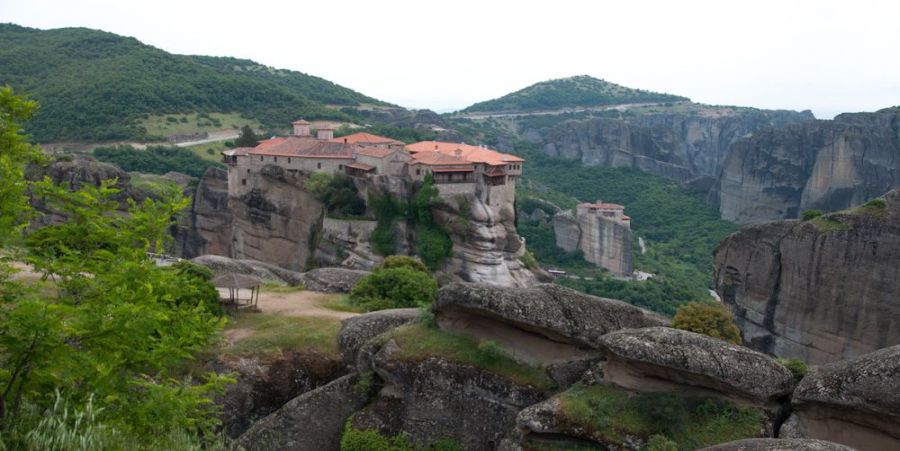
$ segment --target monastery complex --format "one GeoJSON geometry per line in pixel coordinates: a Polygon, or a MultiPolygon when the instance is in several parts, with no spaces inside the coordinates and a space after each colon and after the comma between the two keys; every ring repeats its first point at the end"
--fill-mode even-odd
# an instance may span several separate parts
{"type": "Polygon", "coordinates": [[[293,134],[286,137],[277,137],[262,141],[256,147],[231,149],[223,152],[224,161],[229,167],[228,187],[230,196],[240,196],[255,187],[254,179],[266,165],[277,165],[289,173],[306,172],[344,173],[349,176],[362,178],[380,176],[422,182],[429,173],[442,196],[466,193],[487,193],[489,199],[491,191],[502,191],[504,195],[494,196],[497,200],[509,201],[514,200],[515,182],[522,172],[523,158],[495,151],[479,146],[445,142],[425,141],[407,145],[400,141],[367,133],[357,133],[335,138],[333,129],[319,128],[313,137],[308,121],[300,120],[293,123],[293,134]]]}

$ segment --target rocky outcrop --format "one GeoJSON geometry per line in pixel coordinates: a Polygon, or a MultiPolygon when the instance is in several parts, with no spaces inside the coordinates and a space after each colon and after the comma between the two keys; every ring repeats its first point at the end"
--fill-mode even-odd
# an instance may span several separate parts
{"type": "Polygon", "coordinates": [[[356,270],[341,268],[317,268],[303,274],[302,280],[303,285],[308,289],[313,291],[331,293],[347,293],[364,277],[370,273],[368,271],[356,270]]]}
{"type": "Polygon", "coordinates": [[[802,222],[786,221],[745,227],[722,242],[714,252],[714,287],[721,299],[732,308],[746,344],[756,350],[785,357],[798,358],[816,364],[851,358],[900,342],[900,272],[900,189],[886,194],[883,202],[802,222]]]}
{"type": "Polygon", "coordinates": [[[764,438],[759,438],[755,439],[747,439],[730,442],[704,448],[700,451],[854,451],[854,449],[847,446],[822,440],[806,439],[786,439],[764,438]]]}
{"type": "Polygon", "coordinates": [[[270,415],[256,423],[236,441],[236,446],[251,450],[267,450],[318,451],[338,450],[344,425],[353,413],[365,406],[369,399],[369,393],[356,387],[360,377],[352,374],[337,379],[330,383],[295,398],[270,415]]]}
{"type": "Polygon", "coordinates": [[[290,400],[346,374],[346,368],[342,362],[332,357],[313,353],[287,353],[283,355],[263,358],[252,356],[221,360],[214,363],[212,368],[219,373],[232,373],[237,381],[226,386],[226,390],[216,402],[222,406],[222,425],[226,435],[233,438],[238,436],[248,429],[253,423],[277,410],[290,400]]]}
{"type": "Polygon", "coordinates": [[[384,384],[375,400],[353,418],[353,427],[359,429],[375,429],[386,435],[406,434],[413,443],[428,445],[442,438],[453,440],[467,450],[494,450],[512,426],[520,409],[544,399],[548,395],[544,391],[528,385],[517,383],[496,373],[441,357],[428,357],[420,359],[404,358],[401,346],[391,339],[376,353],[371,363],[375,372],[384,384]]]}
{"type": "Polygon", "coordinates": [[[182,226],[176,232],[175,237],[184,258],[191,258],[206,254],[211,254],[227,256],[231,255],[232,217],[228,204],[227,170],[211,167],[204,172],[193,194],[192,204],[187,216],[182,222],[182,226]]]}
{"type": "Polygon", "coordinates": [[[441,288],[433,308],[438,325],[445,330],[461,332],[478,338],[497,341],[513,357],[530,363],[553,364],[597,356],[596,348],[601,336],[618,329],[663,325],[667,323],[664,318],[620,301],[595,297],[552,284],[543,284],[529,288],[503,288],[474,284],[455,283],[441,288]]]}
{"type": "Polygon", "coordinates": [[[338,338],[338,342],[345,362],[351,364],[356,363],[358,350],[371,339],[389,330],[414,320],[421,316],[421,310],[414,308],[405,308],[401,309],[391,309],[372,312],[349,318],[342,321],[341,328],[338,338]]]}
{"type": "Polygon", "coordinates": [[[553,218],[553,228],[557,246],[568,252],[579,250],[583,252],[584,259],[607,270],[615,276],[624,277],[631,276],[634,271],[633,265],[630,223],[619,218],[605,217],[599,212],[592,212],[585,208],[578,208],[575,213],[567,211],[556,214],[553,218]]]}
{"type": "Polygon", "coordinates": [[[724,163],[711,197],[719,202],[722,218],[740,223],[757,223],[771,220],[796,218],[805,210],[812,209],[834,211],[862,203],[900,185],[900,108],[891,108],[872,113],[843,114],[830,121],[812,121],[756,131],[752,137],[735,142],[724,163]]]}
{"type": "Polygon", "coordinates": [[[793,376],[789,370],[764,354],[714,338],[692,332],[664,327],[653,327],[641,329],[620,330],[603,336],[600,341],[607,358],[603,371],[605,381],[638,391],[663,391],[686,387],[718,393],[743,403],[765,407],[775,407],[790,394],[794,386],[793,376]]]}
{"type": "Polygon", "coordinates": [[[900,345],[870,353],[849,361],[838,362],[815,368],[799,383],[791,401],[796,411],[792,427],[793,433],[807,437],[828,440],[849,445],[864,450],[900,449],[900,358],[900,345]]]}
{"type": "Polygon", "coordinates": [[[547,130],[539,131],[540,139],[544,144],[544,150],[548,155],[580,159],[584,165],[634,168],[675,180],[684,181],[703,176],[717,177],[730,143],[761,128],[814,119],[810,112],[773,111],[710,107],[691,103],[686,112],[635,114],[614,118],[597,118],[580,121],[568,121],[547,130]]]}
{"type": "Polygon", "coordinates": [[[442,271],[456,281],[480,283],[508,287],[527,287],[537,283],[537,276],[518,259],[526,254],[524,239],[518,235],[515,224],[514,192],[511,184],[473,193],[461,193],[433,208],[434,221],[449,233],[453,244],[451,257],[442,271]]]}
{"type": "Polygon", "coordinates": [[[304,273],[287,270],[275,265],[255,260],[244,260],[234,259],[217,255],[202,255],[192,259],[192,262],[209,268],[217,275],[229,274],[230,273],[250,275],[266,280],[281,281],[291,286],[295,286],[305,283],[304,273]]]}

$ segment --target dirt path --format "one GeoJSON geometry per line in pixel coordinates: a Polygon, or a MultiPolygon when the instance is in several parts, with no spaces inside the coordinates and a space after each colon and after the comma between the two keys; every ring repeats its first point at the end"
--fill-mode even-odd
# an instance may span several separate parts
{"type": "MultiPolygon", "coordinates": [[[[261,312],[281,316],[302,316],[331,318],[340,320],[359,315],[356,313],[336,311],[323,307],[324,303],[338,299],[342,295],[309,291],[300,291],[283,293],[262,291],[259,296],[258,308],[261,312]]],[[[227,290],[220,290],[220,294],[227,296],[227,290]]]]}

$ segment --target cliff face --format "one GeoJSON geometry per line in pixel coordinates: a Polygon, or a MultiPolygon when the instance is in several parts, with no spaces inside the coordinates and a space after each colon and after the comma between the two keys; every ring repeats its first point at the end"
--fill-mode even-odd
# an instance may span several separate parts
{"type": "Polygon", "coordinates": [[[736,141],[724,162],[718,181],[711,194],[714,200],[719,200],[722,218],[741,223],[756,223],[773,220],[797,218],[802,211],[808,209],[834,211],[864,202],[900,185],[900,107],[872,113],[842,114],[831,121],[814,121],[761,130],[749,138],[736,141]]]}
{"type": "Polygon", "coordinates": [[[474,282],[500,286],[523,287],[537,284],[537,277],[518,259],[525,254],[525,244],[515,228],[514,191],[510,185],[472,193],[459,194],[435,208],[432,212],[437,223],[448,232],[453,243],[452,256],[443,271],[457,281],[474,282]]]}
{"type": "Polygon", "coordinates": [[[810,112],[707,109],[690,114],[670,113],[637,115],[623,119],[596,118],[584,121],[569,121],[540,133],[545,152],[549,155],[579,159],[586,165],[635,168],[679,181],[684,181],[702,176],[717,176],[730,144],[747,134],[765,127],[813,119],[810,112]]]}
{"type": "MultiPolygon", "coordinates": [[[[371,235],[377,224],[375,220],[326,218],[323,206],[304,186],[307,177],[302,173],[288,173],[275,166],[267,166],[249,179],[246,194],[228,197],[227,172],[211,169],[203,177],[194,196],[194,203],[187,219],[176,232],[177,242],[181,244],[183,257],[192,257],[205,254],[223,255],[234,258],[258,260],[292,270],[303,270],[310,261],[323,266],[340,266],[357,269],[373,269],[383,259],[372,250],[371,235]]],[[[452,255],[442,271],[453,280],[485,283],[503,286],[528,286],[537,283],[536,276],[518,260],[525,254],[525,247],[515,228],[514,191],[511,187],[481,187],[474,193],[463,192],[451,195],[432,210],[436,224],[448,232],[453,243],[452,255]]],[[[361,197],[391,193],[405,199],[410,195],[408,186],[396,186],[396,178],[377,177],[356,181],[361,197]]],[[[398,253],[411,253],[416,231],[411,225],[399,220],[396,225],[398,253]]]]}
{"type": "Polygon", "coordinates": [[[722,300],[732,307],[746,343],[752,348],[781,356],[802,359],[814,365],[854,357],[880,348],[900,343],[900,241],[900,189],[886,194],[883,207],[868,206],[803,222],[789,221],[747,226],[721,243],[714,253],[714,286],[722,300]]]}
{"type": "Polygon", "coordinates": [[[604,218],[598,215],[582,214],[573,214],[567,211],[555,215],[553,219],[554,232],[557,246],[569,252],[577,250],[583,251],[585,260],[608,270],[616,276],[628,276],[633,273],[633,269],[630,227],[619,221],[604,218]]]}

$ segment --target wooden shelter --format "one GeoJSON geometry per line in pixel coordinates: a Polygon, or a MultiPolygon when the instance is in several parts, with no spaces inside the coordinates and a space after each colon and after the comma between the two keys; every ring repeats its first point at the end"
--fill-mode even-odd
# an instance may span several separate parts
{"type": "Polygon", "coordinates": [[[221,297],[221,302],[241,308],[241,306],[248,307],[257,305],[261,282],[261,279],[254,276],[232,273],[228,273],[216,277],[211,281],[216,288],[225,288],[229,290],[229,298],[221,297]],[[249,290],[249,298],[241,298],[241,290],[249,290]]]}

